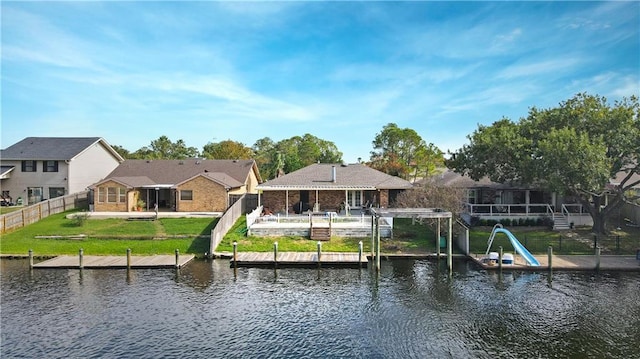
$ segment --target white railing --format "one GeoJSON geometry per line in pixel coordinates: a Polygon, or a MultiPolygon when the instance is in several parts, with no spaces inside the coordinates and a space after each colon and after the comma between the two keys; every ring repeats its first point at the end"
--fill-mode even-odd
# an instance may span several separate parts
{"type": "Polygon", "coordinates": [[[473,204],[467,203],[465,206],[468,214],[475,216],[526,216],[547,215],[551,215],[554,211],[553,207],[548,204],[473,204]]]}
{"type": "MultiPolygon", "coordinates": [[[[256,223],[309,223],[313,222],[340,223],[370,223],[371,217],[364,214],[347,216],[338,214],[335,212],[324,212],[322,213],[313,213],[297,215],[283,215],[279,214],[258,216],[251,224],[256,223]]],[[[247,219],[248,227],[249,225],[249,219],[248,214],[247,219]]]]}

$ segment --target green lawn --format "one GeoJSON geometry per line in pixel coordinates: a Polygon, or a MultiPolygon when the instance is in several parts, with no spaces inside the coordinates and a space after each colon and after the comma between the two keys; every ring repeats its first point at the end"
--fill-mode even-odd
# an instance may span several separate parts
{"type": "MultiPolygon", "coordinates": [[[[32,248],[35,255],[76,254],[81,247],[86,255],[124,255],[129,247],[137,255],[172,254],[177,249],[182,253],[201,255],[209,251],[209,234],[218,219],[204,218],[163,218],[156,221],[129,221],[122,219],[88,219],[81,225],[65,216],[71,212],[49,216],[38,222],[0,237],[0,254],[25,254],[32,248]],[[82,234],[87,236],[81,239],[55,238],[35,238],[39,236],[76,236],[82,234]]],[[[528,250],[535,254],[545,254],[548,246],[552,245],[556,254],[592,254],[594,250],[593,236],[585,229],[572,232],[555,232],[539,228],[521,227],[508,228],[528,250]]],[[[279,251],[317,251],[317,242],[304,237],[258,237],[246,236],[246,224],[244,215],[228,233],[217,248],[217,252],[232,252],[232,242],[238,242],[238,251],[272,251],[274,242],[278,242],[279,251]]],[[[382,239],[382,252],[417,254],[431,253],[435,251],[435,235],[432,229],[426,225],[412,224],[410,219],[394,219],[394,239],[382,239]]],[[[624,228],[607,237],[599,239],[598,246],[603,247],[603,254],[635,254],[636,249],[640,248],[640,229],[624,228]]],[[[350,238],[332,237],[330,241],[322,242],[322,250],[328,252],[358,252],[358,241],[363,241],[364,253],[370,252],[370,238],[350,238]]],[[[487,227],[475,227],[470,232],[471,253],[485,253],[491,229],[487,227]]],[[[496,251],[500,245],[507,251],[514,250],[505,234],[497,234],[491,250],[496,251]]]]}
{"type": "Polygon", "coordinates": [[[127,247],[131,249],[133,254],[143,255],[162,254],[173,254],[177,248],[181,253],[191,253],[201,255],[209,251],[209,239],[201,236],[208,235],[217,221],[210,218],[163,218],[156,221],[130,221],[123,219],[88,219],[80,227],[75,220],[67,219],[66,215],[73,212],[67,212],[50,216],[40,221],[13,232],[3,235],[0,239],[0,252],[4,254],[27,254],[29,249],[33,249],[35,255],[76,254],[81,247],[87,255],[125,255],[127,247]],[[82,239],[48,238],[36,238],[36,236],[75,236],[83,234],[87,237],[82,239]]]}

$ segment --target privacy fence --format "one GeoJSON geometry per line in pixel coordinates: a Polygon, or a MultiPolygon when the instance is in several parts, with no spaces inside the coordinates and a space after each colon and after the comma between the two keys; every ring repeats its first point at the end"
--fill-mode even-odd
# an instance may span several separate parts
{"type": "Polygon", "coordinates": [[[88,191],[77,193],[43,201],[23,208],[19,210],[0,216],[0,233],[5,233],[25,226],[36,222],[51,215],[73,209],[88,209],[88,191]]]}
{"type": "Polygon", "coordinates": [[[257,203],[257,195],[246,194],[234,199],[235,201],[232,206],[229,207],[215,225],[211,232],[211,237],[209,255],[212,256],[215,249],[229,230],[236,222],[236,221],[257,203]]]}

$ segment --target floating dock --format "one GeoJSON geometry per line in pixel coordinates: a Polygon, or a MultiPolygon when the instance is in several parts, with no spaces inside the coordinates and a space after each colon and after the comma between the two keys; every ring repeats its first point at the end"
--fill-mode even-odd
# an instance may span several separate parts
{"type": "Polygon", "coordinates": [[[276,257],[273,252],[241,252],[236,254],[236,258],[231,258],[231,266],[316,266],[347,267],[366,267],[368,262],[366,255],[360,255],[357,253],[331,252],[322,252],[319,259],[317,252],[279,252],[276,257]]]}
{"type": "Polygon", "coordinates": [[[196,257],[192,254],[188,255],[181,255],[177,257],[174,255],[133,256],[130,257],[129,264],[127,256],[94,256],[84,255],[81,261],[79,256],[60,256],[34,264],[32,268],[45,269],[51,269],[56,268],[65,269],[124,269],[129,268],[133,269],[152,268],[182,268],[196,257]]]}

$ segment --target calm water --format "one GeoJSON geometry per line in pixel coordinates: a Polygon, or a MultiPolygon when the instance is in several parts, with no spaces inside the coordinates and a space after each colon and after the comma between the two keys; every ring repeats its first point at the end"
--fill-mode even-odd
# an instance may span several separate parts
{"type": "Polygon", "coordinates": [[[365,269],[238,269],[236,275],[227,261],[197,261],[180,270],[136,270],[129,273],[124,270],[28,270],[27,260],[1,260],[1,358],[269,358],[640,358],[640,274],[555,273],[551,285],[545,273],[518,273],[499,275],[478,270],[469,263],[456,263],[454,275],[448,277],[444,262],[414,261],[385,262],[379,278],[365,269]]]}

